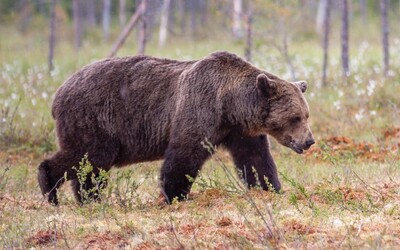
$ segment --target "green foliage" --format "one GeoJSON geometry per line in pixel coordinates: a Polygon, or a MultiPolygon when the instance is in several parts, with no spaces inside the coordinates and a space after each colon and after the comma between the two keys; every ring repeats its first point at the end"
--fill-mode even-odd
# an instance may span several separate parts
{"type": "Polygon", "coordinates": [[[0,110],[0,147],[9,147],[16,144],[21,140],[16,121],[16,117],[20,101],[20,99],[13,110],[11,107],[5,107],[0,110]]]}
{"type": "Polygon", "coordinates": [[[79,183],[79,192],[82,198],[83,204],[90,203],[96,200],[101,200],[103,195],[103,191],[109,179],[108,173],[102,169],[96,170],[94,171],[93,167],[88,158],[87,152],[79,163],[79,168],[74,168],[76,171],[77,179],[79,183]]]}
{"type": "Polygon", "coordinates": [[[145,177],[143,177],[141,182],[134,178],[133,177],[136,173],[134,169],[130,169],[126,170],[120,171],[110,180],[110,185],[108,189],[108,195],[109,199],[113,195],[117,205],[122,208],[125,213],[129,212],[134,208],[140,208],[143,204],[138,190],[141,185],[149,178],[150,174],[149,172],[145,174],[145,177]]]}
{"type": "Polygon", "coordinates": [[[295,193],[291,193],[289,197],[289,201],[292,205],[296,207],[296,209],[300,212],[302,212],[301,208],[300,210],[298,199],[305,199],[307,202],[307,206],[315,213],[319,212],[318,211],[317,206],[316,208],[314,201],[313,203],[312,197],[308,192],[305,187],[293,178],[288,176],[287,174],[280,172],[280,174],[284,180],[290,184],[295,190],[295,193]]]}
{"type": "Polygon", "coordinates": [[[9,167],[7,163],[3,170],[1,174],[0,172],[0,194],[2,194],[6,193],[6,187],[9,180],[7,179],[9,178],[8,175],[9,167]]]}
{"type": "Polygon", "coordinates": [[[31,141],[31,147],[36,149],[39,153],[44,153],[53,152],[56,148],[55,144],[56,140],[54,130],[54,124],[46,124],[43,120],[40,122],[40,126],[38,129],[39,133],[35,136],[37,137],[31,141]]]}

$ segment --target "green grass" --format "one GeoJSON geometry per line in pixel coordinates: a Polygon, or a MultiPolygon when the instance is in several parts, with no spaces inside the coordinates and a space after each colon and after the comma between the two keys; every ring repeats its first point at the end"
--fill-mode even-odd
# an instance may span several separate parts
{"type": "MultiPolygon", "coordinates": [[[[82,66],[107,55],[113,40],[104,43],[98,30],[92,31],[79,53],[71,45],[72,32],[66,25],[61,27],[56,48],[55,69],[50,75],[47,70],[47,37],[40,30],[44,25],[40,19],[27,34],[21,35],[10,25],[0,26],[0,59],[0,248],[26,248],[33,247],[46,249],[99,247],[110,248],[227,248],[248,248],[261,249],[278,247],[299,248],[393,248],[399,245],[400,191],[399,134],[385,137],[385,132],[400,127],[400,102],[398,98],[400,87],[400,42],[394,31],[391,40],[391,77],[384,78],[380,70],[380,47],[376,34],[356,35],[362,31],[355,29],[351,47],[352,73],[348,79],[342,78],[339,61],[340,53],[337,34],[332,39],[331,62],[328,86],[320,86],[322,53],[318,39],[315,35],[303,36],[298,40],[291,37],[289,48],[298,78],[309,81],[309,88],[306,94],[311,110],[310,123],[317,141],[312,153],[300,156],[272,141],[272,151],[277,163],[284,192],[277,194],[256,190],[243,190],[229,157],[222,149],[205,166],[194,184],[191,199],[167,207],[160,199],[157,176],[161,162],[144,163],[110,171],[110,184],[103,193],[103,202],[77,205],[68,184],[60,189],[60,207],[54,207],[47,204],[42,197],[36,180],[37,168],[42,159],[56,150],[56,140],[50,111],[52,96],[65,79],[82,66]],[[348,143],[332,143],[328,138],[342,135],[352,141],[348,143]]],[[[153,38],[146,51],[151,55],[185,60],[202,57],[216,50],[226,50],[243,55],[242,42],[231,42],[227,31],[193,40],[186,38],[172,37],[165,49],[158,49],[153,38]]],[[[255,38],[254,64],[271,72],[286,77],[290,76],[280,53],[260,37],[255,38]]],[[[136,51],[136,43],[133,34],[118,55],[133,55],[136,51]]],[[[111,36],[116,37],[118,32],[115,28],[111,36]]]]}

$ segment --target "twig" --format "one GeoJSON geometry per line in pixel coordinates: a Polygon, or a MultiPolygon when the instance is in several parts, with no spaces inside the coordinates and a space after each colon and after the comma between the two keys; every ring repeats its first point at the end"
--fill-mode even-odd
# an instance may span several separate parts
{"type": "MultiPolygon", "coordinates": [[[[354,176],[362,182],[366,187],[371,189],[377,193],[381,198],[383,201],[384,199],[384,195],[377,189],[373,187],[364,181],[354,170],[350,169],[350,170],[354,175],[354,176]]],[[[385,194],[388,196],[392,198],[393,198],[393,196],[389,194],[385,194]]]]}
{"type": "MultiPolygon", "coordinates": [[[[4,178],[5,180],[5,176],[7,172],[8,170],[9,172],[10,168],[8,164],[7,165],[4,170],[1,176],[0,177],[0,185],[2,182],[4,178]]],[[[6,163],[8,163],[8,159],[7,158],[6,163]]]]}
{"type": "Polygon", "coordinates": [[[171,229],[176,240],[179,244],[180,245],[180,249],[185,249],[184,245],[181,243],[178,237],[173,224],[172,220],[172,216],[170,214],[169,219],[171,227],[171,229]]]}
{"type": "MultiPolygon", "coordinates": [[[[256,211],[256,212],[260,217],[269,232],[269,236],[273,238],[274,238],[274,233],[271,227],[267,221],[264,216],[259,209],[254,200],[251,196],[246,187],[242,187],[242,191],[246,194],[245,199],[246,197],[248,201],[251,205],[256,211]]],[[[217,160],[221,165],[225,173],[227,174],[231,181],[233,181],[237,183],[235,184],[238,184],[235,178],[222,161],[222,160],[217,157],[218,156],[213,156],[213,158],[217,160]]],[[[270,218],[271,219],[272,219],[272,215],[268,208],[267,211],[270,218]]],[[[241,185],[237,185],[240,187],[241,187],[241,185]]]]}
{"type": "MultiPolygon", "coordinates": [[[[44,198],[48,198],[48,197],[52,191],[55,191],[53,190],[57,189],[57,187],[58,183],[59,183],[64,180],[66,179],[66,175],[65,175],[59,179],[53,187],[48,193],[44,194],[44,198]]],[[[42,198],[41,201],[42,199],[41,205],[43,205],[43,204],[45,201],[46,200],[42,198]]]]}
{"type": "Polygon", "coordinates": [[[65,243],[67,248],[70,249],[71,249],[71,247],[68,242],[65,235],[64,224],[62,220],[61,225],[61,229],[62,237],[65,243]]]}

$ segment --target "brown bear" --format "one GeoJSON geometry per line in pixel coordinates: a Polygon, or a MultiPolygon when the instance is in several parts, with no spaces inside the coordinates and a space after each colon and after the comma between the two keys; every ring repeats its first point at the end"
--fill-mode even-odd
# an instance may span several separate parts
{"type": "MultiPolygon", "coordinates": [[[[303,95],[307,87],[305,82],[289,82],[258,68],[235,55],[227,52],[216,52],[200,60],[180,61],[143,56],[124,57],[107,59],[90,64],[71,76],[57,91],[52,108],[52,114],[56,122],[59,150],[56,154],[42,162],[39,167],[38,179],[41,190],[51,203],[58,204],[57,189],[65,180],[64,176],[71,180],[77,201],[83,202],[75,169],[86,152],[96,175],[101,169],[108,171],[113,166],[117,167],[140,162],[164,159],[160,177],[160,187],[168,203],[175,197],[182,199],[189,193],[192,183],[187,176],[195,178],[205,161],[210,157],[210,152],[201,144],[206,140],[213,145],[220,145],[229,151],[237,168],[242,174],[249,187],[259,184],[264,189],[268,189],[271,185],[276,192],[281,189],[275,164],[269,149],[268,135],[273,136],[281,144],[300,154],[314,143],[312,133],[307,122],[309,115],[309,107],[303,95]]],[[[89,189],[94,185],[89,177],[82,188],[89,189]]]]}

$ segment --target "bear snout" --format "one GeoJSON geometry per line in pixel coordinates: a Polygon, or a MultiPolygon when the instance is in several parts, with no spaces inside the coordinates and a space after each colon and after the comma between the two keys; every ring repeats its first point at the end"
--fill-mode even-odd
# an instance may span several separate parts
{"type": "Polygon", "coordinates": [[[315,142],[314,138],[309,138],[311,139],[307,139],[304,143],[296,143],[295,139],[294,141],[293,139],[290,143],[290,148],[294,151],[299,154],[302,154],[304,150],[308,150],[315,142]]]}
{"type": "Polygon", "coordinates": [[[305,143],[305,145],[304,149],[308,150],[314,143],[315,145],[315,141],[314,138],[310,138],[312,139],[308,139],[305,143]]]}

